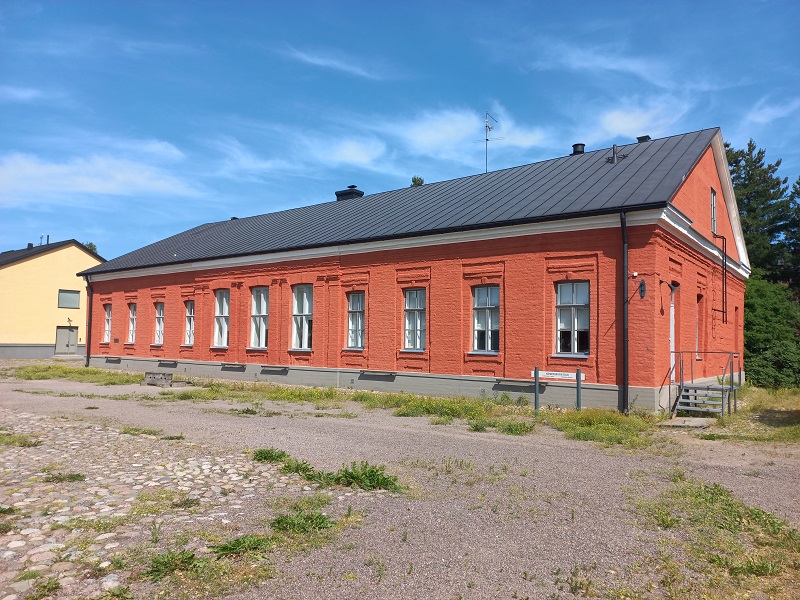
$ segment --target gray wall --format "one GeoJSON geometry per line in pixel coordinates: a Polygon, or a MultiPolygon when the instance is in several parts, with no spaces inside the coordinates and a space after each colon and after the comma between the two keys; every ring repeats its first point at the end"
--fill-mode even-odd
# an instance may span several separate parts
{"type": "MultiPolygon", "coordinates": [[[[423,373],[366,371],[307,367],[288,367],[177,360],[162,360],[150,358],[94,356],[89,366],[133,371],[171,373],[184,376],[324,387],[330,386],[363,390],[449,396],[490,397],[507,392],[515,401],[521,394],[533,405],[535,392],[533,380],[501,380],[489,377],[459,376],[423,373]]],[[[575,407],[577,386],[572,382],[541,380],[540,385],[540,406],[575,407]]],[[[620,394],[617,386],[583,383],[582,388],[582,403],[583,407],[619,408],[620,394]]],[[[663,405],[667,392],[655,388],[632,388],[628,391],[632,408],[651,412],[659,410],[659,399],[663,405]]]]}
{"type": "MultiPolygon", "coordinates": [[[[53,358],[55,355],[55,344],[0,344],[0,358],[25,359],[38,359],[53,358]]],[[[85,354],[85,345],[78,345],[76,354],[70,355],[59,355],[56,357],[63,357],[67,358],[76,356],[83,357],[85,354]]]]}

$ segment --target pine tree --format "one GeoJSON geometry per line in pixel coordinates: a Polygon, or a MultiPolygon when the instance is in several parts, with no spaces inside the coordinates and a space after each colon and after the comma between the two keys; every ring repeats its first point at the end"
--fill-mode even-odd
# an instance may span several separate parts
{"type": "Polygon", "coordinates": [[[791,201],[787,194],[787,178],[782,178],[776,175],[781,162],[780,158],[773,164],[765,163],[765,150],[757,147],[752,138],[748,143],[746,150],[736,150],[726,143],[726,153],[740,214],[741,223],[752,268],[762,269],[767,279],[774,281],[781,279],[787,258],[786,233],[791,221],[791,201]]]}

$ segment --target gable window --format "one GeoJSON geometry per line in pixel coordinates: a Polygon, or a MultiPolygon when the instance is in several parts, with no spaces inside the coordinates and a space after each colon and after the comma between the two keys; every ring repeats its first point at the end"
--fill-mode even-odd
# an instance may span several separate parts
{"type": "Polygon", "coordinates": [[[711,192],[711,229],[712,233],[717,233],[717,203],[716,192],[712,187],[711,192]]]}
{"type": "Polygon", "coordinates": [[[589,354],[589,282],[565,282],[557,284],[557,352],[567,354],[589,354]]]}
{"type": "Polygon", "coordinates": [[[364,292],[352,292],[347,295],[348,303],[348,327],[347,348],[364,349],[364,334],[365,296],[364,292]]]}
{"type": "Polygon", "coordinates": [[[128,303],[129,313],[129,325],[128,330],[127,343],[131,343],[131,344],[135,342],[136,330],[137,306],[136,303],[128,303]]]}
{"type": "Polygon", "coordinates": [[[58,289],[58,308],[65,308],[78,309],[80,304],[80,291],[66,290],[58,289]]]}
{"type": "Polygon", "coordinates": [[[251,324],[250,347],[255,348],[267,348],[268,342],[268,321],[269,299],[269,291],[268,287],[256,287],[252,289],[251,316],[251,324]]]}
{"type": "Polygon", "coordinates": [[[162,345],[164,337],[164,303],[160,302],[155,303],[155,328],[154,345],[162,345]]]}
{"type": "Polygon", "coordinates": [[[293,291],[293,349],[309,350],[312,346],[313,302],[313,286],[308,284],[304,284],[294,286],[293,291]]]}
{"type": "Polygon", "coordinates": [[[404,324],[404,348],[414,350],[424,350],[426,343],[426,289],[409,289],[404,292],[405,297],[404,324]]]}
{"type": "Polygon", "coordinates": [[[194,341],[194,316],[195,304],[193,300],[189,300],[185,302],[185,330],[184,345],[193,345],[194,341]]]}
{"type": "Polygon", "coordinates": [[[214,333],[214,347],[227,347],[229,339],[229,329],[230,291],[225,289],[215,290],[215,310],[214,333]]]}
{"type": "Polygon", "coordinates": [[[499,353],[500,323],[499,299],[500,293],[499,286],[494,285],[478,286],[473,288],[473,351],[499,353]]]}
{"type": "Polygon", "coordinates": [[[105,315],[104,322],[104,326],[103,343],[109,343],[111,338],[112,304],[105,304],[104,307],[105,315]]]}

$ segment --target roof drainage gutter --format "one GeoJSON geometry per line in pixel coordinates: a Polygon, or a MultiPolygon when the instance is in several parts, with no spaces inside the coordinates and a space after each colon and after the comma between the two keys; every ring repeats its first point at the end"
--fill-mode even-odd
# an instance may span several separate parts
{"type": "Polygon", "coordinates": [[[85,357],[84,366],[88,368],[90,363],[92,323],[92,312],[93,314],[92,306],[93,296],[92,287],[89,274],[83,276],[87,286],[87,294],[88,298],[87,305],[87,328],[85,350],[85,357]]]}
{"type": "Polygon", "coordinates": [[[622,371],[622,386],[619,409],[623,414],[628,414],[629,410],[629,305],[628,282],[629,265],[628,262],[628,247],[629,249],[626,216],[626,212],[621,212],[620,217],[623,251],[622,270],[620,288],[621,296],[623,303],[622,326],[623,324],[622,371]]]}

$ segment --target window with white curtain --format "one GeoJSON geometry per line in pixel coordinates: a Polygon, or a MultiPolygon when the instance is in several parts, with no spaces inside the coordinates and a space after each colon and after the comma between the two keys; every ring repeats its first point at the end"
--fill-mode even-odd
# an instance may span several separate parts
{"type": "Polygon", "coordinates": [[[137,308],[137,303],[128,303],[129,311],[129,323],[128,332],[127,343],[135,343],[136,330],[137,308]]]}
{"type": "Polygon", "coordinates": [[[557,284],[557,305],[556,309],[557,315],[557,352],[567,354],[589,354],[589,282],[583,282],[565,282],[557,284]]]}
{"type": "Polygon", "coordinates": [[[250,347],[255,348],[267,348],[268,342],[268,322],[269,300],[269,287],[254,287],[251,291],[251,324],[250,347]]]}
{"type": "Polygon", "coordinates": [[[347,295],[348,303],[348,325],[347,348],[364,349],[365,311],[365,292],[352,292],[347,295]]]}
{"type": "Polygon", "coordinates": [[[195,304],[193,300],[187,300],[185,303],[185,328],[184,345],[193,345],[194,341],[194,318],[195,304]]]}
{"type": "Polygon", "coordinates": [[[405,298],[404,321],[404,348],[414,350],[424,350],[426,345],[426,289],[407,289],[404,293],[405,298]]]}
{"type": "Polygon", "coordinates": [[[163,345],[164,333],[164,303],[160,302],[155,303],[155,326],[154,345],[163,345]]]}
{"type": "Polygon", "coordinates": [[[311,349],[312,345],[313,303],[313,286],[308,284],[294,285],[293,292],[293,349],[299,349],[304,350],[311,349]]]}
{"type": "Polygon", "coordinates": [[[473,351],[495,353],[499,352],[500,326],[500,312],[499,308],[500,294],[500,288],[495,285],[473,287],[473,351]]]}
{"type": "Polygon", "coordinates": [[[215,308],[214,331],[214,341],[213,343],[215,347],[227,347],[229,340],[229,325],[230,303],[230,291],[226,289],[220,289],[215,291],[215,308]]]}

